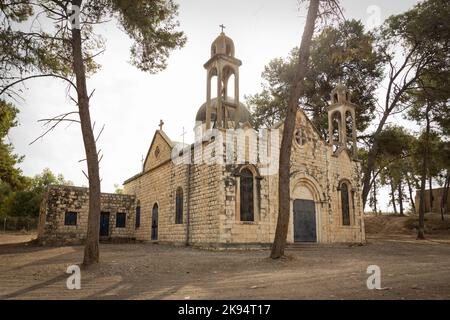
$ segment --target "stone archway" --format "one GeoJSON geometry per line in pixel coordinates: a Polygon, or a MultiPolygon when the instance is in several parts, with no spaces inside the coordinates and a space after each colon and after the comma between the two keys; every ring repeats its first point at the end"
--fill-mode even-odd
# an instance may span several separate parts
{"type": "Polygon", "coordinates": [[[322,242],[321,229],[321,225],[322,221],[321,216],[321,202],[324,201],[320,186],[314,178],[309,176],[304,173],[299,173],[293,176],[291,187],[291,211],[292,217],[290,238],[292,242],[322,242]]]}

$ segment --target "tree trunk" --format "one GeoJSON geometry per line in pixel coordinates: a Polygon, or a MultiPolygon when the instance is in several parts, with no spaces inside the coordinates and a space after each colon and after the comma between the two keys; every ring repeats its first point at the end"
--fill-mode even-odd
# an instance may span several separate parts
{"type": "Polygon", "coordinates": [[[363,190],[362,194],[363,202],[363,210],[366,205],[369,193],[373,182],[372,179],[372,175],[375,168],[376,163],[376,159],[379,149],[379,144],[378,139],[386,122],[388,118],[389,114],[385,112],[379,123],[376,131],[373,136],[373,142],[372,146],[369,150],[367,157],[367,165],[364,170],[363,181],[363,190]]]}
{"type": "Polygon", "coordinates": [[[398,214],[396,203],[395,196],[395,189],[392,177],[390,180],[391,196],[391,201],[393,206],[394,212],[394,214],[398,214]]]}
{"type": "Polygon", "coordinates": [[[363,181],[363,190],[362,194],[363,202],[363,210],[365,206],[369,195],[372,176],[373,171],[375,167],[375,161],[376,155],[378,151],[378,145],[376,136],[374,134],[374,141],[372,145],[372,147],[369,151],[367,155],[367,165],[365,169],[364,168],[363,181]]]}
{"type": "Polygon", "coordinates": [[[428,168],[428,156],[429,144],[430,124],[430,120],[429,115],[430,107],[427,103],[426,113],[425,111],[426,123],[425,144],[425,148],[423,154],[421,173],[420,199],[419,208],[419,225],[417,239],[421,240],[425,239],[424,231],[425,201],[425,196],[426,180],[428,168]]]}
{"type": "MultiPolygon", "coordinates": [[[[81,31],[73,26],[72,33],[73,69],[76,77],[78,104],[82,135],[85,149],[88,170],[89,188],[89,209],[87,235],[85,244],[83,265],[87,266],[99,262],[99,233],[100,211],[100,194],[101,196],[98,157],[95,139],[91,122],[89,106],[89,99],[87,91],[85,69],[82,52],[82,48],[81,31]]],[[[82,0],[73,0],[72,4],[81,7],[82,0]]]]}
{"type": "Polygon", "coordinates": [[[444,220],[444,214],[448,212],[448,196],[450,185],[450,170],[447,170],[447,174],[446,179],[444,185],[441,203],[441,218],[443,222],[444,220]]]}
{"type": "Polygon", "coordinates": [[[278,192],[279,210],[274,241],[271,252],[271,258],[275,259],[283,256],[286,245],[290,211],[290,162],[293,136],[296,116],[298,109],[298,102],[304,90],[304,80],[307,70],[312,37],[314,32],[315,22],[318,15],[319,4],[319,0],[310,0],[307,18],[300,46],[298,61],[298,65],[295,76],[295,80],[290,89],[288,107],[284,124],[279,161],[279,181],[278,192]]]}
{"type": "Polygon", "coordinates": [[[407,176],[406,179],[407,184],[409,193],[409,196],[411,204],[412,209],[414,213],[417,213],[416,210],[415,202],[413,196],[413,190],[411,184],[411,182],[409,176],[407,176]]]}
{"type": "Polygon", "coordinates": [[[432,181],[432,177],[430,173],[429,178],[429,198],[430,208],[430,212],[434,212],[434,201],[433,192],[432,181]]]}
{"type": "Polygon", "coordinates": [[[400,215],[403,216],[404,216],[403,201],[402,183],[401,178],[398,183],[398,197],[399,205],[400,215]]]}
{"type": "Polygon", "coordinates": [[[375,214],[377,214],[377,187],[376,180],[374,180],[373,185],[373,203],[375,214]]]}

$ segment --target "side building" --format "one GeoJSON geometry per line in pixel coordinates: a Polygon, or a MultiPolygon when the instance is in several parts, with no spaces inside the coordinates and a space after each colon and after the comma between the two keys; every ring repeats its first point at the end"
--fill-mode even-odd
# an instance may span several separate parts
{"type": "MultiPolygon", "coordinates": [[[[38,243],[45,245],[70,245],[83,243],[86,237],[87,229],[89,206],[89,193],[87,188],[70,186],[51,186],[47,191],[41,204],[38,228],[38,243]]],[[[135,196],[129,195],[101,193],[101,202],[100,235],[101,240],[128,239],[133,239],[135,227],[135,196]]]]}

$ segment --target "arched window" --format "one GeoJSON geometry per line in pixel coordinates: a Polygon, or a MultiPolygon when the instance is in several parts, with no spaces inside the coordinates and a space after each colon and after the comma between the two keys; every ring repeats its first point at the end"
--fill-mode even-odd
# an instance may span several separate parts
{"type": "Polygon", "coordinates": [[[234,71],[230,68],[228,72],[230,72],[230,74],[227,80],[226,81],[226,95],[232,99],[232,103],[234,103],[235,95],[236,81],[236,77],[234,71]]]}
{"type": "Polygon", "coordinates": [[[240,221],[254,221],[254,197],[253,176],[252,172],[248,169],[243,169],[240,173],[240,221]]]}
{"type": "Polygon", "coordinates": [[[354,142],[353,141],[353,131],[355,130],[354,125],[354,120],[351,112],[350,111],[346,111],[345,116],[345,122],[346,128],[345,133],[346,135],[347,145],[346,147],[353,153],[354,142]]]}
{"type": "Polygon", "coordinates": [[[351,140],[352,139],[353,129],[354,131],[353,124],[353,117],[350,111],[346,111],[345,115],[346,129],[346,134],[348,138],[349,139],[351,140]]]}
{"type": "Polygon", "coordinates": [[[151,231],[151,240],[157,240],[158,238],[158,218],[159,212],[158,214],[159,208],[157,203],[155,203],[152,209],[151,231]]]}
{"type": "Polygon", "coordinates": [[[340,142],[341,140],[340,134],[341,134],[340,130],[341,124],[341,113],[338,111],[337,111],[333,113],[332,118],[332,137],[330,137],[330,141],[340,142]]]}
{"type": "Polygon", "coordinates": [[[141,211],[140,200],[137,201],[135,220],[135,227],[136,229],[140,227],[140,221],[141,211]]]}
{"type": "Polygon", "coordinates": [[[178,224],[182,224],[183,222],[183,189],[180,187],[178,187],[176,191],[176,199],[175,218],[175,223],[178,224]]]}
{"type": "Polygon", "coordinates": [[[343,225],[349,226],[350,224],[350,213],[349,198],[349,194],[348,187],[346,183],[342,183],[340,188],[341,190],[341,201],[342,217],[342,221],[343,225]]]}
{"type": "Polygon", "coordinates": [[[231,44],[226,44],[226,55],[231,56],[232,54],[232,49],[230,45],[231,44]]]}

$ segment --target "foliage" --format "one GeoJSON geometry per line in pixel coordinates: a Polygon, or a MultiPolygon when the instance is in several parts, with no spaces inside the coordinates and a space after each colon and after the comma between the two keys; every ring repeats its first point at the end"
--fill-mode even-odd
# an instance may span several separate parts
{"type": "MultiPolygon", "coordinates": [[[[398,192],[402,192],[402,183],[406,182],[409,190],[417,188],[420,162],[415,150],[416,138],[404,136],[400,128],[386,127],[389,123],[389,118],[394,114],[408,115],[408,119],[416,121],[420,124],[425,123],[425,109],[431,102],[430,114],[435,131],[447,142],[450,136],[450,108],[448,104],[450,89],[450,26],[448,22],[450,18],[450,2],[445,0],[428,0],[419,3],[403,13],[391,16],[380,27],[372,32],[366,32],[360,22],[353,20],[342,22],[335,27],[327,27],[314,39],[310,59],[311,67],[306,78],[305,97],[299,101],[299,106],[306,110],[312,121],[325,137],[327,133],[327,109],[330,92],[337,83],[342,82],[353,91],[352,101],[359,106],[356,119],[360,142],[363,142],[364,150],[359,151],[363,169],[363,203],[365,204],[374,181],[382,175],[385,182],[392,180],[395,184],[400,184],[398,192]]],[[[287,59],[273,59],[265,68],[263,74],[263,87],[260,93],[247,97],[252,113],[252,121],[255,127],[271,126],[284,119],[287,105],[287,93],[292,82],[295,68],[295,56],[299,50],[294,49],[287,59]]],[[[445,176],[443,170],[449,172],[445,159],[450,157],[449,153],[432,147],[434,159],[429,167],[430,174],[435,178],[445,176]]]]}
{"type": "Polygon", "coordinates": [[[387,126],[382,132],[379,137],[380,148],[378,149],[376,173],[380,177],[379,181],[381,185],[391,187],[391,197],[390,201],[396,211],[395,202],[398,201],[401,209],[403,208],[404,195],[403,188],[404,184],[411,185],[411,177],[415,177],[416,171],[412,161],[414,153],[413,146],[417,143],[417,139],[410,133],[402,127],[398,126],[387,126]],[[398,193],[398,199],[395,198],[396,190],[398,193]]]}
{"type": "Polygon", "coordinates": [[[134,42],[131,48],[131,63],[143,71],[154,73],[165,69],[167,65],[167,58],[172,50],[184,46],[186,39],[182,31],[175,31],[179,24],[176,19],[178,12],[178,5],[171,0],[167,1],[161,0],[109,0],[99,1],[92,1],[96,6],[103,5],[110,15],[115,15],[124,31],[134,42]]]}
{"type": "Polygon", "coordinates": [[[377,155],[380,147],[379,137],[392,114],[404,113],[414,105],[411,95],[415,90],[434,89],[437,82],[425,82],[427,75],[441,75],[443,82],[448,83],[448,74],[450,58],[450,41],[449,43],[450,28],[448,21],[450,17],[450,3],[445,0],[427,0],[419,3],[405,12],[388,18],[377,33],[378,47],[388,63],[385,81],[385,94],[384,101],[379,103],[379,116],[376,122],[372,123],[375,129],[369,135],[367,164],[364,168],[363,185],[363,203],[365,204],[373,181],[377,155]]]}
{"type": "Polygon", "coordinates": [[[66,180],[62,174],[55,175],[49,168],[43,170],[41,174],[35,175],[31,180],[30,185],[30,189],[35,191],[39,193],[45,192],[47,188],[51,185],[66,185],[70,186],[74,184],[70,180],[66,180]]]}
{"type": "MultiPolygon", "coordinates": [[[[325,137],[327,133],[327,107],[329,103],[331,90],[339,83],[343,83],[353,91],[352,100],[359,106],[357,114],[357,124],[359,132],[365,130],[373,116],[376,103],[375,91],[382,76],[383,57],[375,48],[375,39],[373,34],[365,31],[361,22],[356,20],[349,20],[341,23],[336,27],[327,27],[317,36],[313,40],[310,61],[311,66],[308,71],[305,83],[305,96],[300,102],[301,107],[310,115],[313,122],[325,137]]],[[[253,112],[252,119],[254,127],[271,126],[284,118],[289,86],[293,79],[298,49],[294,48],[287,59],[278,58],[274,59],[266,66],[262,75],[264,80],[262,92],[248,97],[247,101],[253,112]]]]}
{"type": "MultiPolygon", "coordinates": [[[[2,2],[2,11],[0,15],[0,45],[3,51],[0,63],[0,87],[7,88],[4,92],[13,98],[21,94],[7,86],[29,75],[50,74],[68,78],[74,75],[72,67],[73,63],[69,18],[71,1],[41,0],[36,2],[7,0],[2,2]]],[[[90,0],[82,2],[82,6],[80,11],[82,47],[86,71],[91,74],[99,70],[100,65],[96,63],[94,58],[105,49],[105,42],[103,37],[95,32],[94,26],[112,18],[116,20],[119,26],[133,41],[130,51],[132,64],[142,70],[153,74],[166,68],[169,55],[172,50],[182,47],[187,42],[183,32],[176,30],[179,24],[177,20],[178,6],[171,0],[90,0]]]]}
{"type": "Polygon", "coordinates": [[[114,193],[117,194],[123,194],[123,188],[120,188],[119,184],[114,184],[114,189],[115,189],[114,193]]]}
{"type": "Polygon", "coordinates": [[[73,185],[72,181],[66,181],[62,174],[56,175],[49,169],[47,168],[42,171],[41,175],[40,173],[31,178],[23,177],[26,182],[21,190],[13,190],[10,186],[5,183],[0,183],[0,216],[27,217],[38,217],[40,205],[45,192],[52,185],[73,185]]]}
{"type": "Polygon", "coordinates": [[[21,188],[25,182],[17,166],[22,160],[23,158],[13,153],[13,148],[11,144],[6,142],[9,130],[17,125],[16,117],[18,110],[11,104],[0,99],[0,181],[6,184],[11,188],[15,190],[21,188]]]}
{"type": "Polygon", "coordinates": [[[5,219],[3,218],[0,225],[3,231],[3,227],[7,230],[13,231],[22,230],[32,230],[37,228],[38,226],[38,217],[26,216],[9,216],[5,219]]]}
{"type": "Polygon", "coordinates": [[[14,198],[14,193],[9,185],[4,182],[0,180],[0,218],[4,218],[5,217],[9,214],[11,206],[11,204],[14,198]]]}
{"type": "Polygon", "coordinates": [[[37,217],[39,213],[39,209],[43,194],[50,185],[57,184],[73,184],[69,181],[66,181],[62,175],[55,175],[48,169],[44,169],[42,173],[32,178],[25,177],[17,166],[23,158],[13,154],[13,150],[12,145],[4,142],[5,138],[8,136],[9,130],[17,125],[16,118],[18,111],[13,105],[0,99],[0,217],[11,216],[19,217],[26,216],[37,217]]]}
{"type": "Polygon", "coordinates": [[[86,78],[100,67],[94,60],[103,50],[104,44],[103,38],[95,32],[94,27],[112,16],[133,42],[131,49],[131,63],[141,70],[152,73],[162,70],[167,66],[167,58],[172,50],[183,46],[186,40],[183,33],[176,30],[178,26],[177,20],[178,6],[171,0],[70,0],[47,0],[15,2],[8,0],[1,3],[0,22],[0,45],[15,49],[6,51],[1,60],[0,71],[0,94],[6,93],[11,99],[21,94],[13,89],[15,85],[31,78],[42,77],[51,77],[63,79],[69,87],[68,93],[75,91],[76,99],[72,98],[78,108],[78,112],[68,112],[50,119],[49,123],[57,123],[42,135],[51,131],[59,122],[68,121],[80,123],[85,150],[89,185],[89,205],[88,228],[85,246],[84,264],[88,265],[99,261],[98,238],[98,229],[100,210],[100,192],[99,153],[90,114],[90,99],[93,93],[88,93],[86,78]],[[17,8],[25,8],[20,15],[10,14],[17,8]],[[79,120],[65,117],[78,113],[79,120]],[[73,27],[71,22],[77,22],[73,27]]]}

